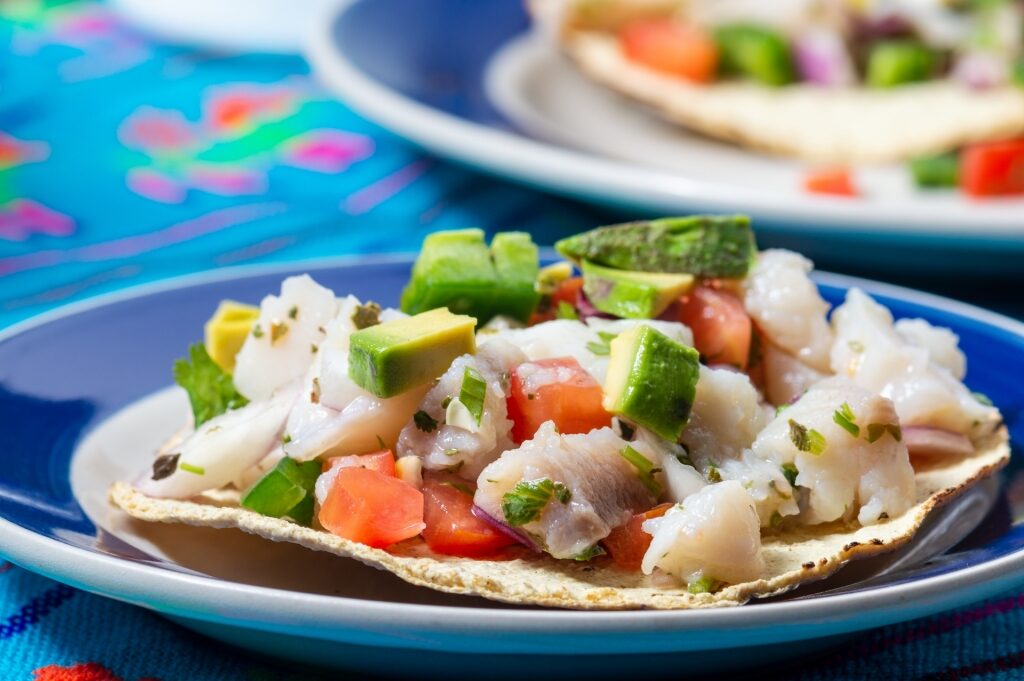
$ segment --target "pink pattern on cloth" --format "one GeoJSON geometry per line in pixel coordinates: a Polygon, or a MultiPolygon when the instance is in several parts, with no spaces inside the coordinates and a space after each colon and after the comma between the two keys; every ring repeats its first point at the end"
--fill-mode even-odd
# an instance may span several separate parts
{"type": "Polygon", "coordinates": [[[365,136],[332,129],[322,129],[308,132],[284,145],[281,162],[303,169],[329,174],[339,173],[347,169],[352,163],[367,158],[374,152],[374,142],[365,136]]]}
{"type": "Polygon", "coordinates": [[[34,201],[27,199],[16,199],[0,206],[0,238],[12,241],[23,241],[35,234],[42,234],[50,236],[68,236],[74,232],[74,222],[70,217],[50,209],[34,201]]]}
{"type": "Polygon", "coordinates": [[[129,189],[146,198],[163,203],[174,204],[182,203],[186,199],[187,187],[176,179],[158,171],[147,168],[133,168],[128,171],[126,177],[126,183],[129,189]]]}
{"type": "Polygon", "coordinates": [[[142,107],[123,122],[118,131],[118,139],[128,148],[139,150],[155,155],[165,154],[180,155],[191,153],[198,144],[198,135],[193,126],[180,111],[164,110],[148,107],[142,107]]]}
{"type": "Polygon", "coordinates": [[[264,173],[248,169],[242,166],[224,164],[219,167],[213,164],[202,164],[194,166],[186,171],[186,183],[190,186],[211,193],[224,196],[232,196],[255,195],[263,193],[267,187],[267,181],[264,173]]]}
{"type": "Polygon", "coordinates": [[[23,141],[0,131],[0,171],[28,163],[43,161],[49,157],[50,151],[49,145],[44,142],[32,141],[23,141]]]}

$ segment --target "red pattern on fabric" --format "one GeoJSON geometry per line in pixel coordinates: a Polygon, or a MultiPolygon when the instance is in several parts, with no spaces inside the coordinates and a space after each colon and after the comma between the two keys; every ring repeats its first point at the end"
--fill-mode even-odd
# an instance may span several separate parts
{"type": "MultiPolygon", "coordinates": [[[[52,665],[38,669],[34,671],[34,681],[123,681],[120,677],[116,676],[112,671],[97,663],[76,664],[71,667],[64,667],[57,665],[52,665]]],[[[147,677],[138,681],[161,681],[158,679],[147,677]]]]}

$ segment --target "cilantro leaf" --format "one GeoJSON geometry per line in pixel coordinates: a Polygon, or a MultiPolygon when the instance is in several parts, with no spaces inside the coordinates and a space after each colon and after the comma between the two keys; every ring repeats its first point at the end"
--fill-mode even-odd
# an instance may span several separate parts
{"type": "Polygon", "coordinates": [[[572,557],[573,560],[583,562],[589,561],[599,556],[604,555],[607,553],[605,549],[598,544],[594,544],[594,545],[572,557]]]}
{"type": "MultiPolygon", "coordinates": [[[[511,527],[518,527],[531,522],[539,518],[542,512],[556,492],[554,482],[547,478],[538,480],[521,481],[510,491],[504,494],[502,501],[502,510],[506,523],[511,527]]],[[[560,486],[565,489],[564,485],[560,486]]]]}
{"type": "Polygon", "coordinates": [[[818,455],[822,454],[827,445],[826,440],[822,434],[813,429],[809,429],[790,418],[788,422],[790,430],[790,438],[793,443],[800,451],[818,455]]]}
{"type": "Polygon", "coordinates": [[[860,427],[855,423],[856,418],[849,404],[845,402],[834,412],[833,417],[834,422],[848,432],[855,438],[860,436],[860,427]]]}
{"type": "Polygon", "coordinates": [[[867,426],[867,439],[869,443],[873,443],[882,437],[887,432],[891,434],[894,439],[899,443],[902,439],[902,434],[901,427],[897,424],[890,424],[872,423],[867,426]]]}
{"type": "Polygon", "coordinates": [[[655,473],[660,472],[660,469],[656,468],[653,463],[642,454],[630,446],[628,444],[619,454],[637,469],[640,480],[652,495],[657,498],[661,495],[662,490],[661,486],[654,477],[655,473]]]}
{"type": "Polygon", "coordinates": [[[796,480],[799,472],[795,464],[791,463],[784,463],[781,467],[784,476],[791,486],[796,486],[796,480]]]}
{"type": "Polygon", "coordinates": [[[196,343],[189,346],[189,358],[179,359],[173,364],[173,373],[176,383],[185,389],[188,394],[197,427],[203,423],[232,409],[236,409],[248,405],[248,400],[237,392],[231,376],[222,370],[210,357],[203,343],[196,343]]]}
{"type": "Polygon", "coordinates": [[[479,427],[484,409],[484,403],[486,396],[487,384],[479,371],[470,366],[466,366],[464,371],[462,384],[459,395],[459,400],[466,408],[472,416],[479,427]]]}
{"type": "Polygon", "coordinates": [[[438,421],[425,411],[423,410],[419,410],[414,414],[413,419],[416,427],[420,430],[427,433],[432,432],[438,427],[438,421]]]}
{"type": "Polygon", "coordinates": [[[608,332],[598,332],[599,341],[591,341],[586,344],[587,349],[592,353],[599,356],[606,356],[610,354],[610,342],[618,335],[608,332]]]}

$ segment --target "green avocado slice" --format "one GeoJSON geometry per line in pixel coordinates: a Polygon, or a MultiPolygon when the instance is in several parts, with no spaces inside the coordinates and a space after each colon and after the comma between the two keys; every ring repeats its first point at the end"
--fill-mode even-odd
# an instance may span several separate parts
{"type": "Polygon", "coordinates": [[[699,354],[695,349],[681,344],[647,325],[639,325],[615,337],[610,344],[609,366],[604,387],[603,407],[609,412],[645,427],[666,440],[677,441],[686,427],[695,397],[699,371],[699,354]]]}
{"type": "Polygon", "coordinates": [[[559,241],[554,246],[562,255],[578,263],[585,260],[617,269],[661,273],[683,273],[706,278],[742,278],[746,275],[756,255],[756,246],[749,217],[738,216],[705,216],[673,217],[601,227],[559,241]]]}
{"type": "Polygon", "coordinates": [[[598,310],[621,318],[650,319],[657,317],[676,300],[692,288],[695,278],[689,274],[655,273],[612,269],[584,260],[581,266],[583,277],[583,288],[589,300],[598,310]]]}

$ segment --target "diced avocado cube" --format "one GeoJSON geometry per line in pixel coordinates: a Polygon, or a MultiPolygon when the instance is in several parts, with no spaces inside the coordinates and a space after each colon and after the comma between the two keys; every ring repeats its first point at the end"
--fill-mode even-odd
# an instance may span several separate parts
{"type": "Polygon", "coordinates": [[[491,252],[497,277],[497,288],[487,293],[492,303],[492,317],[499,314],[507,315],[525,322],[535,309],[539,296],[535,289],[539,266],[539,253],[529,234],[522,232],[503,232],[495,235],[491,244],[491,252]]]}
{"type": "Polygon", "coordinates": [[[695,280],[692,275],[686,274],[639,272],[609,268],[584,260],[582,264],[583,289],[592,305],[599,310],[622,318],[649,319],[656,317],[681,296],[691,289],[695,280]]]}
{"type": "Polygon", "coordinates": [[[381,398],[391,397],[434,380],[446,371],[457,356],[475,353],[474,317],[454,314],[444,308],[438,308],[409,317],[380,324],[353,332],[350,337],[349,364],[349,376],[357,385],[381,398]]]}
{"type": "Polygon", "coordinates": [[[322,470],[322,464],[318,461],[299,463],[289,457],[284,457],[243,495],[240,502],[242,507],[270,517],[279,517],[288,516],[303,525],[309,525],[312,520],[313,503],[315,482],[322,470]]]}
{"type": "Polygon", "coordinates": [[[866,82],[870,87],[879,88],[893,87],[909,83],[927,80],[934,72],[937,61],[935,53],[923,44],[906,40],[899,41],[885,41],[877,44],[869,51],[866,74],[866,82]]]}
{"type": "Polygon", "coordinates": [[[699,375],[699,353],[693,348],[682,345],[647,325],[639,325],[613,339],[610,344],[609,366],[604,387],[603,407],[609,412],[647,428],[661,437],[671,441],[677,441],[687,424],[696,393],[696,388],[699,375]]]}
{"type": "Polygon", "coordinates": [[[958,185],[959,173],[959,156],[954,153],[913,159],[909,163],[910,170],[916,185],[921,188],[935,188],[954,187],[958,185]]]}
{"type": "Polygon", "coordinates": [[[791,48],[785,37],[778,32],[766,27],[747,24],[731,24],[720,27],[715,33],[715,41],[719,49],[722,71],[727,74],[735,74],[749,78],[765,85],[774,86],[783,86],[795,81],[795,69],[791,48]]]}
{"type": "Polygon", "coordinates": [[[401,303],[403,311],[414,314],[445,306],[453,312],[475,316],[482,325],[500,313],[526,322],[535,307],[538,295],[533,288],[538,269],[538,251],[528,234],[516,232],[501,233],[495,236],[490,248],[486,245],[484,232],[477,228],[434,233],[428,236],[414,265],[411,280],[403,292],[401,303]]]}
{"type": "Polygon", "coordinates": [[[204,325],[204,343],[211,358],[222,370],[228,373],[233,372],[236,356],[259,315],[259,308],[229,300],[224,300],[219,305],[214,314],[204,325]]]}
{"type": "Polygon", "coordinates": [[[619,269],[649,272],[686,273],[699,277],[742,278],[746,275],[756,256],[756,246],[749,218],[745,216],[692,216],[688,217],[673,217],[601,227],[559,241],[554,246],[562,255],[577,262],[584,260],[619,269]]]}

